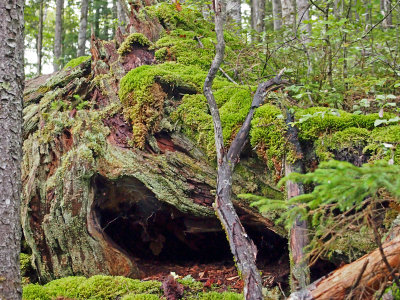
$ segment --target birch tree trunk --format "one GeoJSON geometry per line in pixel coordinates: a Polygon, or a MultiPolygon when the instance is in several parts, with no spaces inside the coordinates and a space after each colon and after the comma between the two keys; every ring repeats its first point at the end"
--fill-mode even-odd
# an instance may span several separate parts
{"type": "Polygon", "coordinates": [[[20,242],[21,235],[20,230],[20,217],[21,161],[22,153],[21,149],[22,137],[21,131],[22,123],[22,96],[24,84],[24,41],[23,36],[24,20],[24,0],[19,0],[0,1],[0,39],[3,43],[0,43],[0,97],[1,101],[0,112],[0,126],[1,130],[0,141],[0,299],[14,300],[21,299],[21,282],[19,264],[20,242]]]}
{"type": "Polygon", "coordinates": [[[129,11],[127,6],[125,2],[124,1],[126,0],[117,0],[117,8],[118,24],[121,29],[121,33],[125,33],[126,30],[125,30],[129,16],[129,11]]]}
{"type": "Polygon", "coordinates": [[[54,71],[58,71],[60,68],[60,61],[62,53],[62,40],[63,22],[64,0],[56,0],[56,16],[55,33],[54,48],[54,52],[53,65],[54,71]]]}
{"type": "Polygon", "coordinates": [[[241,24],[241,1],[239,0],[228,0],[227,5],[227,16],[233,20],[236,24],[240,26],[241,24]]]}
{"type": "Polygon", "coordinates": [[[88,0],[82,0],[81,3],[81,13],[79,30],[78,41],[78,49],[77,56],[79,57],[84,55],[85,53],[86,36],[87,26],[88,5],[88,0]]]}
{"type": "Polygon", "coordinates": [[[264,31],[265,25],[264,19],[265,17],[265,0],[251,0],[251,25],[252,29],[256,31],[257,33],[261,33],[264,31]]]}
{"type": "Polygon", "coordinates": [[[294,28],[295,22],[295,8],[294,1],[292,0],[281,0],[282,10],[282,22],[285,26],[294,28]]]}
{"type": "Polygon", "coordinates": [[[309,5],[308,0],[296,0],[297,12],[297,19],[296,24],[298,24],[303,23],[301,24],[303,25],[299,26],[300,32],[305,32],[308,37],[311,35],[311,24],[305,24],[304,21],[308,21],[310,20],[309,9],[309,5]]]}
{"type": "Polygon", "coordinates": [[[381,9],[382,17],[384,17],[387,15],[389,16],[385,18],[382,23],[383,28],[390,28],[392,25],[392,15],[390,12],[392,7],[391,5],[391,1],[389,0],[381,0],[381,9]]]}
{"type": "Polygon", "coordinates": [[[44,0],[42,0],[40,1],[39,12],[39,20],[38,29],[37,48],[37,55],[38,59],[37,68],[37,74],[40,75],[41,75],[42,71],[42,54],[43,36],[43,32],[44,12],[44,0]]]}
{"type": "Polygon", "coordinates": [[[281,1],[279,0],[272,0],[273,19],[273,23],[274,29],[275,31],[281,29],[282,25],[282,8],[281,1]]]}

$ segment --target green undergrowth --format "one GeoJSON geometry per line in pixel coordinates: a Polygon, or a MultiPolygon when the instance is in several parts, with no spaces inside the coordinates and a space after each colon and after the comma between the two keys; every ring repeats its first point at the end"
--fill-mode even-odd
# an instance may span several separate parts
{"type": "MultiPolygon", "coordinates": [[[[29,284],[23,288],[23,300],[48,300],[64,298],[67,299],[77,299],[81,300],[92,299],[99,299],[144,300],[151,300],[164,299],[160,281],[142,281],[119,276],[96,275],[89,278],[78,276],[72,276],[59,279],[50,282],[44,285],[34,284],[29,284]]],[[[183,299],[188,299],[193,300],[197,299],[206,300],[243,300],[243,295],[232,292],[225,292],[219,293],[214,291],[204,292],[202,283],[192,280],[178,280],[184,287],[184,294],[183,299]]]]}
{"type": "Polygon", "coordinates": [[[71,68],[73,68],[91,59],[91,56],[82,56],[71,60],[65,65],[64,69],[71,68]]]}

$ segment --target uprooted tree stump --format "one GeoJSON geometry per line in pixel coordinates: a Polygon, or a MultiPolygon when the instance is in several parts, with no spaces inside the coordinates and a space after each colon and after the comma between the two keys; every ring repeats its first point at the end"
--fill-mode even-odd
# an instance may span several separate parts
{"type": "MultiPolygon", "coordinates": [[[[232,260],[225,235],[212,207],[215,197],[216,174],[215,163],[178,128],[173,127],[169,114],[179,103],[183,94],[197,93],[193,87],[165,82],[160,76],[152,86],[154,96],[159,98],[157,126],[148,131],[141,147],[133,147],[135,132],[123,111],[118,95],[120,80],[128,71],[143,65],[156,64],[154,53],[147,44],[135,39],[129,44],[123,44],[125,37],[119,31],[114,41],[101,41],[92,37],[92,58],[75,67],[28,81],[25,91],[24,127],[23,194],[22,220],[25,239],[32,249],[35,267],[42,281],[64,276],[82,274],[87,276],[97,274],[121,275],[139,278],[147,275],[145,265],[167,262],[232,260]]],[[[245,202],[235,199],[234,204],[243,223],[259,244],[268,240],[277,243],[275,258],[271,250],[269,255],[274,259],[279,258],[286,243],[281,231],[245,202]]],[[[234,193],[280,193],[272,187],[261,161],[250,154],[241,161],[241,171],[234,179],[234,193]]]]}

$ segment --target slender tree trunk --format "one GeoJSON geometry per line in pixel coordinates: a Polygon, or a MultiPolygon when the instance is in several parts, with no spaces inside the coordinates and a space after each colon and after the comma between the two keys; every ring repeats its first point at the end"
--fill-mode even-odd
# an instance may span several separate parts
{"type": "Polygon", "coordinates": [[[363,2],[365,10],[365,31],[368,31],[370,22],[370,8],[371,0],[364,0],[363,2]]]}
{"type": "MultiPolygon", "coordinates": [[[[104,24],[103,33],[102,39],[104,40],[108,40],[109,38],[109,28],[108,17],[106,17],[106,20],[104,24]]],[[[109,10],[107,6],[107,0],[104,4],[103,2],[102,11],[102,16],[108,16],[109,10]]]]}
{"type": "Polygon", "coordinates": [[[251,25],[252,29],[256,31],[257,33],[262,34],[265,28],[265,20],[264,22],[265,14],[265,0],[251,0],[251,25]]]}
{"type": "Polygon", "coordinates": [[[61,63],[60,62],[61,57],[62,53],[62,40],[63,22],[64,0],[56,0],[56,16],[55,33],[54,50],[54,54],[53,65],[54,71],[58,71],[60,68],[61,63]]]}
{"type": "Polygon", "coordinates": [[[23,32],[24,26],[24,0],[9,0],[0,2],[0,41],[0,96],[1,101],[0,110],[0,126],[1,130],[0,141],[0,299],[9,300],[20,300],[22,295],[19,263],[20,243],[21,234],[20,215],[21,166],[22,148],[22,97],[24,85],[24,36],[23,32]]]}
{"type": "Polygon", "coordinates": [[[241,1],[239,0],[228,0],[227,3],[227,14],[228,18],[231,18],[234,22],[240,26],[241,26],[241,1]]]}
{"type": "MultiPolygon", "coordinates": [[[[117,0],[112,0],[112,5],[113,3],[112,10],[112,19],[115,20],[118,18],[118,11],[117,4],[117,0]]],[[[112,23],[112,37],[114,38],[116,32],[116,28],[115,23],[112,23]]]]}
{"type": "Polygon", "coordinates": [[[44,0],[41,0],[39,6],[39,20],[38,29],[37,48],[37,55],[38,59],[37,68],[37,74],[40,75],[41,75],[42,71],[42,54],[43,36],[43,32],[44,12],[44,0]]]}
{"type": "Polygon", "coordinates": [[[79,57],[84,55],[85,53],[86,36],[87,28],[88,7],[88,0],[82,0],[81,3],[81,13],[79,30],[78,39],[78,49],[77,56],[79,57]]]}
{"type": "Polygon", "coordinates": [[[99,38],[100,34],[100,3],[96,2],[94,4],[95,15],[94,26],[94,33],[97,38],[99,38]]]}
{"type": "Polygon", "coordinates": [[[126,4],[125,0],[117,0],[117,8],[118,22],[119,26],[121,29],[122,33],[125,33],[127,24],[129,19],[129,10],[127,5],[126,4]]]}
{"type": "Polygon", "coordinates": [[[282,25],[282,10],[281,1],[279,0],[272,0],[273,19],[274,31],[281,29],[282,25]]]}
{"type": "Polygon", "coordinates": [[[282,19],[283,25],[287,26],[288,27],[294,28],[295,24],[295,2],[292,0],[281,0],[282,10],[282,19]]]}
{"type": "Polygon", "coordinates": [[[381,9],[383,17],[387,15],[389,16],[382,22],[383,29],[384,28],[390,28],[392,25],[392,13],[390,13],[392,7],[391,5],[391,1],[389,0],[381,0],[381,9]]]}
{"type": "MultiPolygon", "coordinates": [[[[307,222],[298,216],[295,221],[289,232],[289,251],[291,264],[290,273],[290,279],[291,291],[296,291],[300,289],[304,289],[310,282],[310,273],[308,265],[308,261],[305,254],[304,249],[309,244],[307,229],[307,222]]],[[[292,163],[285,161],[285,175],[288,176],[291,172],[303,173],[304,166],[302,162],[303,152],[298,137],[298,130],[296,127],[288,125],[287,135],[287,139],[295,150],[297,155],[301,158],[292,163]]],[[[289,181],[286,184],[287,199],[291,199],[293,197],[300,195],[304,193],[304,189],[303,184],[289,181]]],[[[288,124],[294,122],[294,116],[286,108],[286,115],[287,113],[286,122],[288,124]]]]}
{"type": "Polygon", "coordinates": [[[299,28],[301,32],[305,32],[308,37],[311,35],[311,24],[305,24],[304,21],[309,21],[310,19],[309,10],[310,4],[309,6],[308,0],[296,0],[297,14],[297,19],[296,24],[298,24],[302,23],[302,24],[299,28]]]}

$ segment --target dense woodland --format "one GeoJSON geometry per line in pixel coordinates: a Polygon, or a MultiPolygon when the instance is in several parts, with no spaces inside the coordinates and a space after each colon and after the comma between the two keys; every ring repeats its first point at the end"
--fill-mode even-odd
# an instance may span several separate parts
{"type": "Polygon", "coordinates": [[[390,0],[193,0],[168,2],[147,0],[25,0],[7,0],[0,8],[0,37],[4,42],[0,49],[0,124],[4,131],[0,139],[0,236],[0,287],[0,299],[168,299],[400,299],[400,28],[400,1],[390,0]]]}

